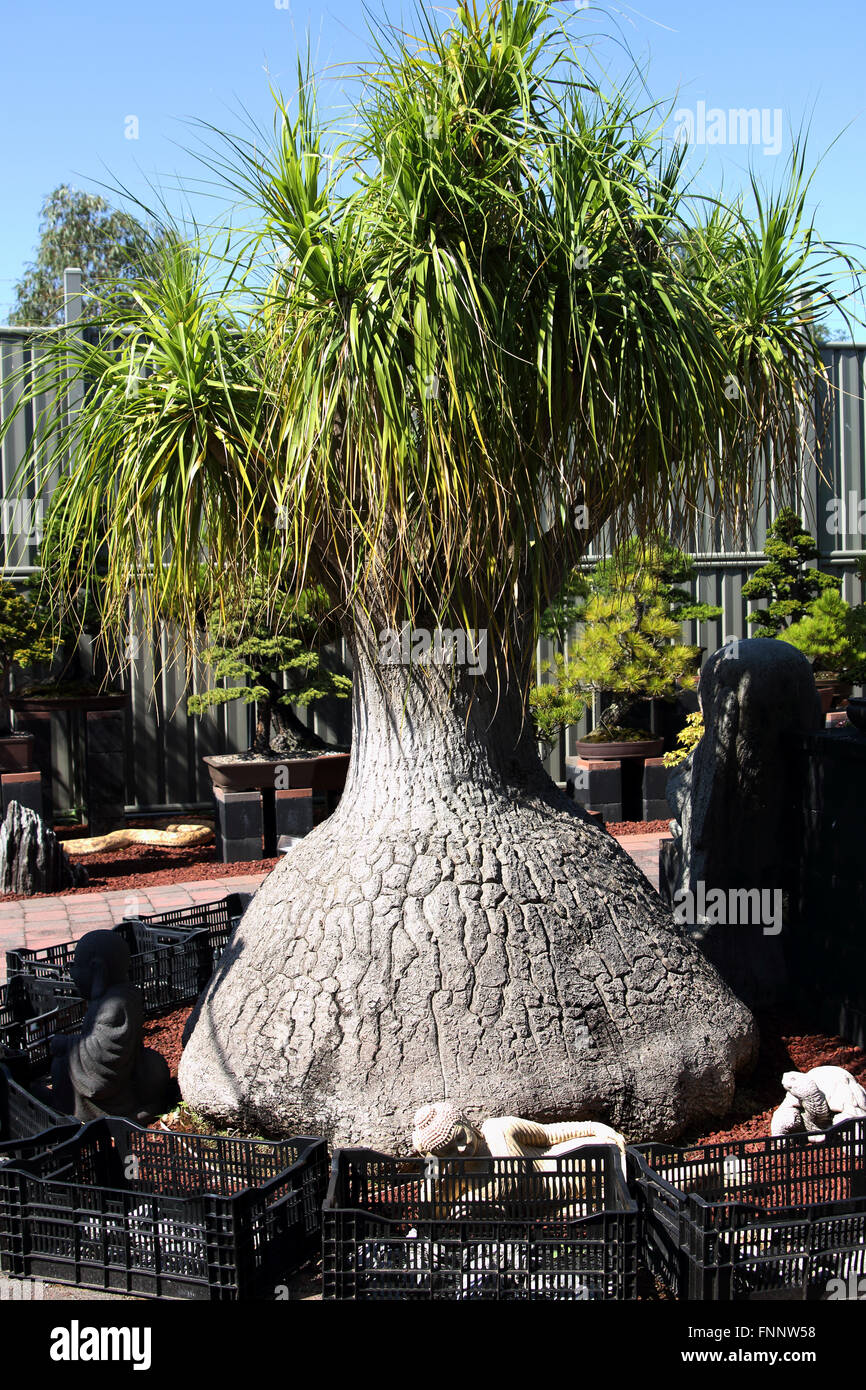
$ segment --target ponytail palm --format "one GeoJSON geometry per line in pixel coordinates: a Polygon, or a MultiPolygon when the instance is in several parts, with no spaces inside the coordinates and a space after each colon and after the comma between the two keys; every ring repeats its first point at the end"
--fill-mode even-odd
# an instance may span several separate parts
{"type": "MultiPolygon", "coordinates": [[[[116,390],[117,427],[99,455],[105,508],[116,484],[126,505],[109,558],[118,599],[124,585],[192,620],[191,550],[208,551],[216,594],[267,545],[281,582],[323,584],[341,614],[355,652],[352,766],[338,812],[297,846],[259,891],[201,1004],[179,1074],[188,1101],[225,1119],[402,1148],[416,1105],[447,1095],[474,1121],[495,1110],[541,1118],[605,1117],[632,1133],[663,1135],[724,1109],[753,1044],[751,1018],[672,920],[633,863],[560,794],[542,771],[525,710],[537,618],[602,527],[663,532],[711,505],[740,520],[750,505],[758,452],[777,470],[791,470],[821,364],[811,325],[834,301],[818,241],[805,215],[803,157],[795,151],[786,189],[767,200],[756,188],[757,223],[739,205],[703,211],[687,198],[681,150],[667,151],[658,133],[663,114],[626,91],[605,92],[552,18],[552,4],[501,2],[482,12],[461,6],[450,28],[387,40],[365,74],[354,126],[343,136],[318,124],[312,78],[302,84],[295,114],[279,104],[273,147],[232,137],[209,161],[261,215],[261,261],[278,251],[275,273],[238,287],[244,312],[202,307],[203,350],[195,376],[186,367],[189,335],[171,327],[161,386],[139,380],[155,426],[125,449],[120,421],[138,409],[116,390]],[[385,664],[382,638],[404,628],[486,631],[488,665],[385,664]]],[[[61,495],[54,533],[94,548],[78,508],[61,495]]]]}
{"type": "Polygon", "coordinates": [[[99,573],[98,600],[105,626],[123,630],[129,618],[128,597],[137,596],[149,621],[172,617],[194,632],[208,603],[231,591],[261,555],[267,471],[273,466],[264,418],[260,357],[263,350],[253,326],[239,318],[240,288],[227,281],[221,294],[208,278],[206,254],[172,234],[157,246],[144,274],[128,284],[128,303],[96,302],[74,331],[53,331],[40,338],[37,366],[25,369],[17,410],[43,405],[24,471],[38,481],[47,470],[60,473],[44,527],[44,555],[56,604],[67,609],[76,594],[93,590],[99,573]]]}

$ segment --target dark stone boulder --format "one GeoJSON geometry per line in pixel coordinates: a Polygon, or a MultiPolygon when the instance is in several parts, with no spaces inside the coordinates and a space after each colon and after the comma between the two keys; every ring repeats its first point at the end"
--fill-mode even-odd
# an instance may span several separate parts
{"type": "Polygon", "coordinates": [[[788,919],[789,896],[796,883],[798,813],[802,797],[802,766],[798,751],[803,735],[821,728],[821,711],[810,662],[792,646],[775,639],[756,638],[729,643],[710,657],[701,673],[699,695],[705,722],[705,734],[690,756],[669,778],[666,794],[674,813],[674,842],[665,850],[660,867],[660,890],[735,992],[753,1007],[781,1001],[787,990],[782,936],[788,919]]]}
{"type": "Polygon", "coordinates": [[[13,800],[9,804],[4,822],[0,828],[0,892],[30,895],[43,892],[56,892],[86,884],[89,878],[84,867],[72,864],[51,828],[32,810],[13,800]]]}

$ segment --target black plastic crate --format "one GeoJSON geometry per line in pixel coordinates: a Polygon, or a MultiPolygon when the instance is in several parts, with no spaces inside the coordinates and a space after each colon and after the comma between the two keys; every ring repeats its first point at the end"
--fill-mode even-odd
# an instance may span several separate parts
{"type": "Polygon", "coordinates": [[[798,1135],[679,1148],[650,1143],[629,1149],[629,1169],[643,1217],[644,1257],[651,1272],[662,1277],[676,1296],[693,1300],[826,1299],[832,1281],[866,1273],[866,1121],[853,1119],[820,1136],[798,1135]]]}
{"type": "Polygon", "coordinates": [[[304,1137],[274,1142],[181,1134],[139,1128],[121,1119],[103,1118],[85,1125],[76,1135],[46,1152],[0,1168],[0,1266],[13,1274],[91,1288],[159,1297],[213,1300],[280,1297],[286,1280],[319,1251],[322,1200],[327,1181],[327,1152],[324,1140],[304,1137]]]}
{"type": "Polygon", "coordinates": [[[20,1146],[19,1141],[28,1141],[25,1147],[29,1149],[33,1140],[38,1140],[42,1147],[46,1147],[45,1132],[62,1128],[64,1137],[70,1137],[80,1126],[72,1117],[60,1113],[16,1082],[5,1067],[0,1066],[0,1162],[6,1162],[20,1146]]]}
{"type": "Polygon", "coordinates": [[[54,1009],[65,1006],[70,1002],[80,1002],[81,998],[71,978],[53,977],[15,973],[9,976],[7,987],[7,996],[18,1020],[28,1020],[54,1009]]]}
{"type": "Polygon", "coordinates": [[[38,949],[18,948],[6,952],[7,981],[15,975],[24,974],[49,980],[68,979],[68,968],[74,952],[75,942],[65,942],[38,949]]]}
{"type": "MultiPolygon", "coordinates": [[[[141,989],[146,1017],[154,1016],[170,1008],[196,1000],[212,974],[212,953],[205,930],[173,934],[172,939],[159,944],[146,937],[130,922],[123,922],[117,927],[131,949],[129,981],[141,989]]],[[[35,950],[15,950],[6,952],[7,967],[10,983],[20,975],[40,981],[40,987],[61,1007],[74,989],[69,972],[77,943],[73,941],[35,950]]]]}
{"type": "Polygon", "coordinates": [[[323,1215],[323,1298],[339,1300],[545,1301],[635,1298],[639,1251],[638,1210],[626,1187],[616,1152],[603,1144],[551,1159],[400,1159],[363,1149],[336,1150],[323,1215]]]}
{"type": "MultiPolygon", "coordinates": [[[[5,1067],[0,1067],[0,1174],[7,1166],[27,1160],[60,1144],[74,1135],[79,1127],[77,1122],[56,1112],[16,1083],[5,1067]]],[[[3,1181],[0,1176],[0,1272],[9,1273],[8,1259],[2,1252],[9,1245],[18,1220],[17,1206],[11,1211],[3,1181]]]]}
{"type": "Polygon", "coordinates": [[[206,929],[212,955],[211,967],[215,968],[233,932],[250,901],[251,895],[242,893],[231,893],[221,899],[209,903],[157,913],[124,918],[121,924],[138,924],[159,941],[159,933],[167,929],[173,933],[188,933],[206,929]]]}
{"type": "Polygon", "coordinates": [[[78,1031],[86,1010],[86,1002],[76,997],[70,997],[55,1008],[47,1008],[42,1013],[33,1013],[27,1001],[27,990],[21,991],[17,980],[12,979],[7,986],[0,986],[0,1058],[11,1065],[26,1078],[38,1075],[48,1069],[50,1061],[50,1041],[55,1033],[78,1031]]]}
{"type": "Polygon", "coordinates": [[[114,930],[123,935],[130,949],[130,980],[141,988],[146,1016],[158,1013],[172,1006],[194,1001],[206,986],[213,972],[213,954],[207,931],[203,928],[183,932],[168,928],[148,929],[137,921],[123,920],[114,930]]]}

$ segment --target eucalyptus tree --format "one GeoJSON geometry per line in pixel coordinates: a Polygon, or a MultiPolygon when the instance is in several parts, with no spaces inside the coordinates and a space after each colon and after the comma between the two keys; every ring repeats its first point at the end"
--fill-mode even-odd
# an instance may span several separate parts
{"type": "Polygon", "coordinates": [[[102,196],[74,189],[64,184],[54,189],[44,199],[40,212],[40,236],[35,261],[26,267],[14,290],[15,301],[10,317],[10,323],[24,325],[56,325],[62,321],[64,306],[63,273],[65,268],[74,266],[82,269],[85,292],[97,292],[109,284],[122,294],[124,278],[133,278],[141,273],[152,234],[142,223],[129,214],[113,208],[102,196]]]}
{"type": "Polygon", "coordinates": [[[261,213],[262,245],[280,249],[277,270],[251,287],[250,311],[226,331],[226,302],[140,328],[137,351],[110,360],[64,441],[77,458],[50,523],[59,542],[93,539],[84,515],[92,494],[113,505],[107,569],[116,604],[133,587],[144,602],[190,607],[193,564],[208,549],[216,599],[268,542],[294,585],[321,584],[333,598],[354,652],[353,745],[347,785],[337,812],[298,844],[260,888],[198,1006],[179,1074],[186,1099],[227,1121],[389,1146],[405,1145],[415,1107],[446,1095],[474,1119],[495,1111],[552,1119],[595,1114],[634,1134],[668,1135],[725,1107],[755,1045],[754,1023],[617,843],[562,795],[543,770],[526,710],[538,619],[594,536],[610,525],[666,532],[708,500],[734,518],[748,509],[758,451],[790,469],[821,362],[812,326],[834,297],[806,207],[802,153],[793,151],[788,186],[766,198],[756,186],[751,219],[740,204],[703,213],[689,198],[681,148],[664,143],[661,110],[592,76],[590,58],[553,19],[551,3],[503,0],[481,13],[462,6],[449,25],[379,39],[347,132],[318,121],[313,78],[302,81],[295,108],[278,103],[273,144],[232,136],[212,165],[261,213]]]}

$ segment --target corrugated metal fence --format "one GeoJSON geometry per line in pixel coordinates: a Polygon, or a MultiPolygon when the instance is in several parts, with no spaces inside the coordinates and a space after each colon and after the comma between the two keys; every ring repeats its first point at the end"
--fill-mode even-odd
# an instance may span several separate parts
{"type": "MultiPolygon", "coordinates": [[[[854,571],[854,561],[865,552],[860,511],[866,512],[866,345],[833,345],[825,350],[830,386],[826,428],[817,450],[807,449],[792,468],[788,494],[758,508],[745,543],[725,535],[713,516],[705,518],[696,535],[685,542],[696,563],[695,596],[701,601],[722,606],[720,622],[684,626],[684,639],[714,651],[729,637],[751,635],[746,613],[754,606],[742,597],[742,586],[762,561],[767,527],[780,505],[795,505],[818,542],[820,568],[841,571],[844,595],[850,602],[863,602],[862,586],[854,571]]],[[[126,770],[128,808],[138,810],[187,808],[207,804],[211,787],[201,759],[205,754],[242,749],[249,743],[251,710],[236,703],[195,718],[187,715],[183,658],[176,655],[165,631],[135,642],[127,681],[131,696],[127,717],[126,770]]],[[[39,410],[16,422],[0,449],[0,490],[4,573],[9,577],[25,577],[34,567],[41,515],[56,479],[45,476],[36,494],[15,498],[10,487],[39,410]]],[[[57,717],[54,741],[54,796],[57,809],[76,804],[74,716],[57,717]]],[[[39,351],[28,329],[0,328],[0,420],[10,408],[12,375],[39,351]]],[[[312,716],[297,712],[325,738],[335,741],[348,740],[349,702],[329,701],[312,716]]],[[[586,719],[566,735],[548,763],[554,776],[563,777],[562,761],[590,721],[586,719]]],[[[539,679],[554,649],[543,641],[538,648],[539,679]]]]}

